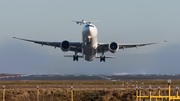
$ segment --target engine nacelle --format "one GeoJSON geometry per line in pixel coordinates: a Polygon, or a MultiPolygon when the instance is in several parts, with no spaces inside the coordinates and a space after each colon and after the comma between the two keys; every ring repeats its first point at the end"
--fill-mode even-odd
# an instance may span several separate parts
{"type": "Polygon", "coordinates": [[[69,51],[71,45],[69,41],[66,40],[62,42],[61,45],[61,50],[65,52],[69,51]]]}
{"type": "Polygon", "coordinates": [[[111,42],[108,47],[110,51],[110,52],[114,53],[118,51],[119,49],[119,45],[115,42],[111,42]]]}

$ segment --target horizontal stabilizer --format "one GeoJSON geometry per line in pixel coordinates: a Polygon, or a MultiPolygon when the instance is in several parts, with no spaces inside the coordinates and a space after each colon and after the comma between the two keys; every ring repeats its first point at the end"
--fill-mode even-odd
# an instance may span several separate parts
{"type": "MultiPolygon", "coordinates": [[[[73,55],[66,55],[63,57],[73,57],[73,55]]],[[[78,54],[78,58],[83,58],[83,56],[79,56],[78,54]]]]}
{"type": "MultiPolygon", "coordinates": [[[[115,58],[115,56],[105,56],[105,58],[115,58]]],[[[96,58],[100,58],[100,56],[96,56],[96,58]]]]}

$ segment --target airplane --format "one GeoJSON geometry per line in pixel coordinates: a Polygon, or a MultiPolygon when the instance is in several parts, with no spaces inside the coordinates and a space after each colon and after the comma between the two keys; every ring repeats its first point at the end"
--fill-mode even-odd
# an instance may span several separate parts
{"type": "Polygon", "coordinates": [[[101,20],[90,21],[86,21],[84,20],[80,21],[76,21],[72,20],[72,22],[76,22],[76,23],[81,25],[82,24],[90,24],[90,23],[99,21],[101,20]]]}
{"type": "MultiPolygon", "coordinates": [[[[105,62],[105,59],[108,58],[116,58],[113,56],[105,56],[104,53],[107,52],[115,53],[120,49],[133,48],[133,47],[137,48],[141,46],[149,45],[153,44],[162,43],[160,42],[149,43],[135,44],[119,44],[115,42],[107,43],[98,43],[97,38],[98,33],[97,30],[96,26],[93,24],[87,24],[83,27],[82,32],[82,42],[73,42],[65,40],[61,42],[54,42],[38,41],[26,39],[19,38],[13,37],[13,38],[22,40],[35,43],[38,44],[52,46],[56,48],[56,47],[61,48],[61,49],[63,52],[72,51],[76,53],[73,55],[66,55],[63,57],[72,57],[73,59],[73,61],[78,61],[79,58],[84,58],[85,60],[90,62],[91,61],[95,60],[95,58],[100,58],[100,62],[105,62]],[[101,56],[97,56],[97,54],[101,54],[101,56]],[[80,53],[83,55],[78,55],[78,53],[80,53]]],[[[165,42],[167,41],[163,41],[161,42],[165,42]]]]}

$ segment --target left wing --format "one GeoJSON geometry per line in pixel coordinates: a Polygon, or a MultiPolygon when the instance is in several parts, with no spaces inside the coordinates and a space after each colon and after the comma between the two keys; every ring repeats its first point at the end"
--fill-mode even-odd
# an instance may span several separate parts
{"type": "Polygon", "coordinates": [[[41,44],[42,46],[45,45],[56,47],[60,47],[61,43],[62,42],[50,42],[38,41],[25,39],[13,37],[13,38],[25,41],[37,43],[35,44],[41,44]]]}
{"type": "MultiPolygon", "coordinates": [[[[150,43],[136,44],[117,44],[119,45],[119,49],[123,49],[124,50],[126,48],[132,48],[137,47],[135,48],[142,46],[156,44],[161,43],[163,42],[153,42],[155,43],[150,43]]],[[[98,43],[98,51],[97,49],[98,53],[104,52],[108,52],[109,50],[109,44],[102,43],[98,43]]],[[[165,42],[167,41],[162,41],[165,42]]]]}
{"type": "Polygon", "coordinates": [[[73,21],[71,22],[82,23],[81,21],[77,21],[71,20],[73,21]]]}
{"type": "MultiPolygon", "coordinates": [[[[61,48],[61,43],[63,42],[52,42],[38,41],[32,40],[19,38],[13,37],[13,38],[25,41],[31,42],[42,45],[43,47],[43,45],[52,46],[56,48],[57,47],[61,48]]],[[[71,42],[70,41],[71,45],[69,50],[72,51],[80,52],[81,54],[82,51],[81,46],[81,42],[71,42]]]]}

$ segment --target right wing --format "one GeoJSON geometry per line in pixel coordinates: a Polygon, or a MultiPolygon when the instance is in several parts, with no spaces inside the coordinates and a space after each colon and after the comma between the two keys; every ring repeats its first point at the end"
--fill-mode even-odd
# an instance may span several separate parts
{"type": "Polygon", "coordinates": [[[88,23],[97,22],[101,20],[96,20],[94,21],[86,21],[86,23],[88,23]]]}
{"type": "MultiPolygon", "coordinates": [[[[123,49],[124,50],[126,48],[132,48],[137,47],[135,48],[142,46],[156,44],[161,43],[163,42],[156,42],[152,43],[148,43],[136,44],[117,44],[119,45],[119,49],[123,49]]],[[[98,53],[104,52],[108,52],[109,50],[109,44],[103,43],[98,43],[98,51],[97,49],[98,53]]],[[[167,41],[162,41],[165,42],[167,41]]]]}
{"type": "Polygon", "coordinates": [[[160,42],[149,43],[135,44],[119,44],[119,49],[131,48],[136,47],[136,48],[142,46],[149,45],[156,44],[164,42],[165,42],[167,41],[164,41],[160,42]]]}
{"type": "MultiPolygon", "coordinates": [[[[45,45],[52,46],[56,48],[57,47],[61,48],[61,43],[63,42],[52,42],[38,41],[32,40],[19,38],[13,37],[13,38],[25,41],[31,42],[42,45],[42,46],[45,45]]],[[[73,51],[81,53],[82,51],[81,46],[81,42],[71,42],[70,51],[73,51]]]]}

